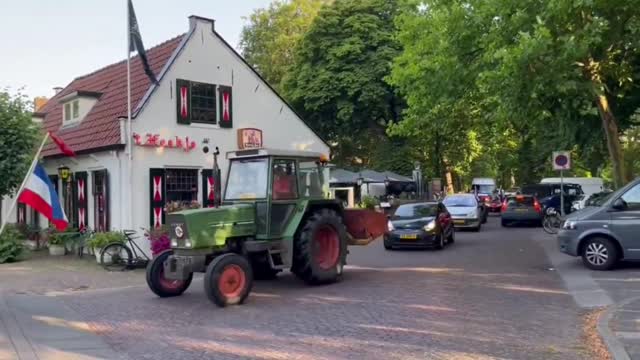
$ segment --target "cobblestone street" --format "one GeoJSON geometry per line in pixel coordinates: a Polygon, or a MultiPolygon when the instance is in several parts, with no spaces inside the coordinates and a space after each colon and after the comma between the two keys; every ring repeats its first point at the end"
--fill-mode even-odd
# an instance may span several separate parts
{"type": "Polygon", "coordinates": [[[495,218],[479,233],[459,232],[456,243],[442,251],[385,251],[379,242],[350,250],[349,263],[342,283],[309,288],[290,274],[281,275],[276,281],[258,282],[245,305],[220,309],[208,302],[203,290],[202,277],[198,276],[183,297],[159,300],[146,288],[143,271],[124,273],[106,273],[88,261],[80,263],[83,271],[77,271],[51,259],[0,266],[0,291],[10,300],[38,297],[60,302],[77,314],[89,332],[98,335],[116,352],[130,359],[582,359],[589,358],[582,344],[582,313],[551,266],[543,248],[534,238],[542,230],[538,228],[501,229],[495,218]]]}

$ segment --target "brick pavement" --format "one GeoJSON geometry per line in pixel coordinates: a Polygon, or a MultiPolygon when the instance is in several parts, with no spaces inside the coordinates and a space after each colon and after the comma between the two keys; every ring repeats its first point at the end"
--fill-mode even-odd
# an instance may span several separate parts
{"type": "Polygon", "coordinates": [[[99,335],[116,351],[133,359],[486,359],[587,359],[581,343],[581,314],[555,272],[547,271],[549,265],[542,249],[530,239],[531,233],[540,229],[517,229],[501,230],[493,221],[480,233],[460,233],[455,245],[442,251],[384,251],[379,243],[352,249],[344,280],[339,284],[309,288],[287,273],[275,281],[257,283],[247,303],[242,306],[219,309],[208,302],[203,292],[202,276],[197,276],[189,290],[181,298],[157,299],[145,287],[142,273],[109,274],[99,271],[74,274],[76,280],[34,284],[42,287],[25,286],[30,294],[44,294],[63,303],[85,321],[91,332],[99,335]]]}

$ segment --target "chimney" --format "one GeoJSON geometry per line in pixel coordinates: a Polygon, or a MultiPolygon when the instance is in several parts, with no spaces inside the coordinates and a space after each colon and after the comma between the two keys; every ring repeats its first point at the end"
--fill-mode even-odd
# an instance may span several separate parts
{"type": "Polygon", "coordinates": [[[34,111],[37,112],[47,103],[48,99],[45,97],[36,97],[34,100],[34,111]]]}
{"type": "Polygon", "coordinates": [[[212,32],[215,32],[215,20],[208,18],[203,17],[194,15],[190,15],[192,16],[189,16],[189,29],[190,31],[194,29],[195,29],[197,22],[201,22],[210,23],[211,28],[212,32]]]}
{"type": "Polygon", "coordinates": [[[61,87],[54,87],[53,89],[55,93],[56,94],[57,94],[64,89],[61,87]]]}

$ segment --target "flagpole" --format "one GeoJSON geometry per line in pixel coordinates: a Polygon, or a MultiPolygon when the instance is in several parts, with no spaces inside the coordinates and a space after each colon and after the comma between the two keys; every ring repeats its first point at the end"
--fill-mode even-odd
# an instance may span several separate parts
{"type": "MultiPolygon", "coordinates": [[[[126,30],[127,38],[127,132],[128,160],[128,179],[129,187],[128,191],[132,192],[132,170],[133,166],[132,153],[132,130],[131,119],[132,115],[131,104],[131,85],[130,62],[131,40],[131,17],[129,4],[131,0],[126,0],[127,8],[127,32],[126,30]]],[[[133,203],[133,197],[131,193],[129,193],[129,203],[127,215],[129,223],[130,228],[132,223],[131,215],[133,203]]]]}
{"type": "Polygon", "coordinates": [[[49,137],[49,132],[46,133],[34,158],[31,164],[27,173],[22,182],[16,195],[12,201],[11,207],[10,207],[6,217],[2,217],[2,223],[0,226],[0,233],[1,235],[8,221],[8,216],[12,213],[16,206],[19,196],[26,185],[28,179],[33,172],[39,158],[41,152],[45,144],[49,137]]]}

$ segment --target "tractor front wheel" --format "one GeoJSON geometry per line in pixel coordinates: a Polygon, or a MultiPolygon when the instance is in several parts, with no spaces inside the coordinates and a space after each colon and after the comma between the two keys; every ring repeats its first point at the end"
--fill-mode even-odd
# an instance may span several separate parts
{"type": "Polygon", "coordinates": [[[177,280],[167,279],[164,275],[164,263],[173,252],[172,250],[167,250],[159,255],[148,264],[146,271],[146,280],[149,287],[154,293],[160,297],[172,297],[181,295],[190,285],[192,280],[193,274],[190,274],[186,280],[177,280]]]}
{"type": "Polygon", "coordinates": [[[251,267],[248,261],[242,256],[233,253],[229,253],[217,257],[208,265],[204,280],[204,288],[208,299],[220,307],[224,307],[230,305],[242,304],[248,296],[251,290],[253,282],[253,275],[251,267]]]}
{"type": "Polygon", "coordinates": [[[341,277],[347,253],[347,233],[341,218],[335,211],[328,209],[323,209],[309,216],[295,240],[292,272],[309,284],[317,284],[335,282],[341,277]]]}

